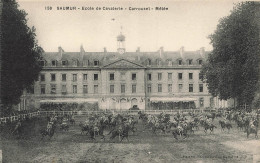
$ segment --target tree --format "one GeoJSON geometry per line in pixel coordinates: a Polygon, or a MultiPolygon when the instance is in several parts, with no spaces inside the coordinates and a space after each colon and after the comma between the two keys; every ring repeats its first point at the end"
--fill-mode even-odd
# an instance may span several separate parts
{"type": "Polygon", "coordinates": [[[12,105],[18,104],[20,102],[20,98],[23,93],[23,90],[30,89],[35,80],[37,80],[39,72],[41,71],[41,67],[39,64],[43,50],[37,43],[36,38],[35,29],[34,27],[30,28],[27,25],[27,21],[26,17],[27,13],[23,10],[19,10],[17,2],[14,0],[3,0],[2,21],[1,25],[2,33],[2,58],[1,91],[1,98],[3,106],[1,112],[8,115],[11,111],[10,109],[12,105]]]}
{"type": "Polygon", "coordinates": [[[213,51],[209,54],[207,63],[203,65],[201,72],[203,75],[204,80],[208,85],[209,92],[214,96],[217,96],[221,99],[226,100],[233,97],[239,104],[251,104],[256,92],[258,88],[259,75],[259,67],[260,61],[259,57],[260,53],[260,29],[258,24],[259,19],[256,15],[260,10],[260,2],[243,2],[235,5],[230,15],[221,19],[215,31],[209,38],[213,47],[213,51]]]}

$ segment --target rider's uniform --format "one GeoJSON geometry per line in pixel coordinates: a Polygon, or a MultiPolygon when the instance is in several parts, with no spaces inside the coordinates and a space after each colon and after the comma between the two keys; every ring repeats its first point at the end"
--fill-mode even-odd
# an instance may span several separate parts
{"type": "Polygon", "coordinates": [[[63,120],[61,125],[64,126],[68,125],[67,124],[67,120],[65,119],[63,120]]]}
{"type": "Polygon", "coordinates": [[[255,127],[253,123],[255,121],[250,121],[249,127],[250,126],[252,128],[254,128],[255,127]]]}
{"type": "Polygon", "coordinates": [[[52,127],[52,123],[50,121],[47,126],[47,132],[51,132],[50,131],[52,127]]]}

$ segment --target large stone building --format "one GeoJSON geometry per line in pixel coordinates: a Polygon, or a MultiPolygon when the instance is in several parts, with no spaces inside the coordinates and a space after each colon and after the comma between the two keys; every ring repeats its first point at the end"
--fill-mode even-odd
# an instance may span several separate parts
{"type": "Polygon", "coordinates": [[[128,109],[136,105],[141,109],[167,109],[190,108],[197,108],[214,107],[217,101],[212,98],[207,89],[206,84],[201,81],[200,68],[205,61],[208,53],[202,48],[197,51],[185,51],[183,47],[178,51],[164,51],[163,47],[154,52],[141,52],[140,47],[134,52],[127,52],[125,48],[125,36],[121,34],[117,36],[117,46],[118,48],[116,52],[108,52],[105,47],[103,52],[86,52],[82,45],[79,52],[65,52],[60,46],[57,52],[45,52],[43,55],[44,59],[41,62],[43,69],[39,77],[39,81],[35,82],[31,95],[24,95],[23,104],[33,102],[37,105],[48,103],[97,103],[99,108],[104,109],[128,109]]]}

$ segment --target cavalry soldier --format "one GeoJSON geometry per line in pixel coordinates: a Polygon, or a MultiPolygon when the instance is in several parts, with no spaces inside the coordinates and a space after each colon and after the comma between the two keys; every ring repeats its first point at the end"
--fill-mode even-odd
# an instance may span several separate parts
{"type": "Polygon", "coordinates": [[[53,122],[49,121],[51,122],[48,122],[46,131],[49,133],[50,133],[51,127],[52,129],[53,122]]]}
{"type": "Polygon", "coordinates": [[[19,119],[18,121],[13,132],[12,133],[16,132],[16,130],[17,132],[20,126],[21,128],[21,121],[19,119]]]}
{"type": "Polygon", "coordinates": [[[68,119],[66,118],[64,118],[62,122],[61,126],[66,126],[67,124],[68,119]]]}

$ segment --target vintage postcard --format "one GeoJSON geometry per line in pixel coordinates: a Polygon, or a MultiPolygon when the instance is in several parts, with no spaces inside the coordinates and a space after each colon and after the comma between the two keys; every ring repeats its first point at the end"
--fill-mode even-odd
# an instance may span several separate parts
{"type": "Polygon", "coordinates": [[[260,12],[260,2],[216,1],[141,1],[134,0],[124,1],[105,0],[101,1],[79,0],[2,0],[2,23],[1,27],[2,45],[2,80],[10,80],[2,85],[3,102],[0,124],[1,133],[0,154],[0,162],[50,162],[54,163],[91,162],[123,162],[127,163],[166,162],[260,162],[260,144],[258,136],[259,114],[260,103],[257,99],[260,93],[256,91],[258,78],[254,78],[254,73],[258,73],[257,58],[253,59],[255,52],[259,52],[260,12]],[[28,87],[29,78],[33,78],[33,83],[28,87]],[[8,94],[9,88],[14,94],[8,94]],[[20,89],[21,96],[16,97],[20,89]],[[245,75],[240,77],[234,73],[245,75]],[[19,78],[13,80],[7,77],[19,78]],[[15,88],[12,84],[20,85],[15,88]]]}

